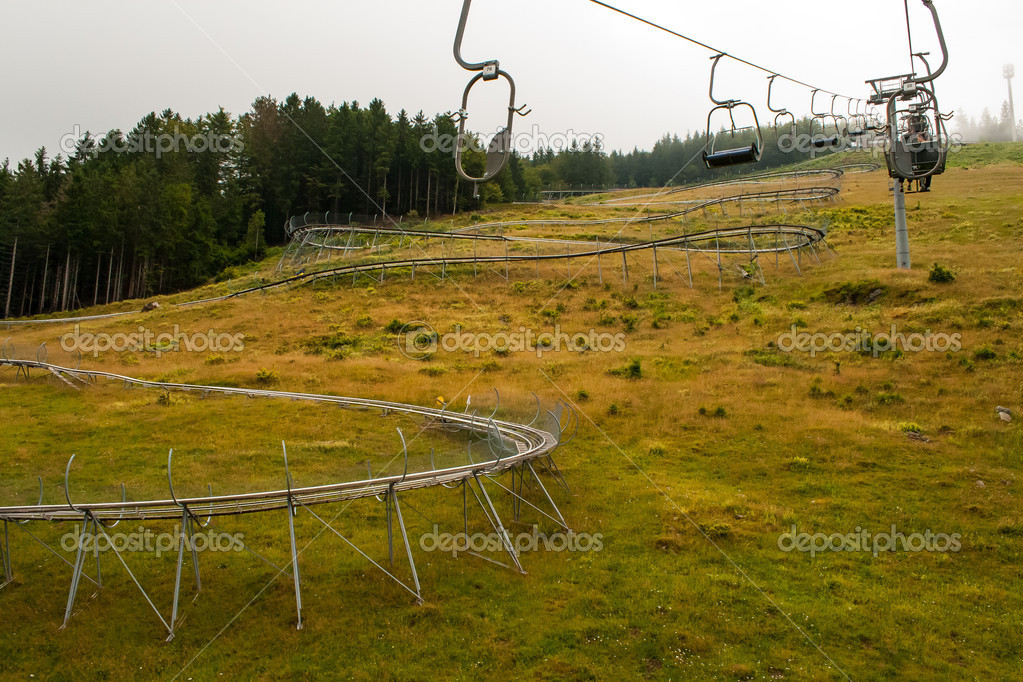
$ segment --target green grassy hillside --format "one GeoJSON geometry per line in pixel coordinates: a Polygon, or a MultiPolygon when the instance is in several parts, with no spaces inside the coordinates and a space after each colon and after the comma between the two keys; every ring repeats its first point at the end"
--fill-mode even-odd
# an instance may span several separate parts
{"type": "MultiPolygon", "coordinates": [[[[579,436],[555,457],[573,492],[551,491],[574,531],[603,535],[601,552],[524,552],[525,576],[471,556],[414,551],[427,603],[420,605],[303,512],[297,518],[306,628],[297,631],[291,579],[248,554],[201,555],[203,593],[183,606],[185,620],[171,643],[113,556],[104,559],[104,590],[83,585],[71,624],[59,631],[71,571],[19,528],[10,528],[15,582],[0,590],[0,676],[11,679],[87,677],[101,679],[456,678],[887,679],[1023,677],[1023,502],[1023,168],[1017,163],[981,163],[984,147],[969,147],[927,193],[908,196],[912,271],[896,272],[891,208],[885,171],[846,176],[842,201],[814,210],[829,221],[835,255],[803,256],[802,275],[784,260],[761,259],[767,286],[751,286],[730,272],[719,291],[717,268],[701,255],[691,289],[678,256],[665,255],[655,289],[647,255],[637,256],[627,283],[576,262],[566,287],[564,264],[513,268],[510,282],[494,272],[459,269],[445,280],[405,273],[269,291],[211,304],[82,323],[84,332],[182,329],[245,334],[242,352],[102,353],[82,365],[145,378],[362,396],[430,405],[443,395],[461,410],[468,395],[484,410],[500,389],[504,419],[530,420],[531,392],[572,403],[581,415],[579,436]],[[425,320],[438,332],[554,331],[623,333],[625,349],[611,352],[438,352],[425,361],[407,358],[399,348],[392,321],[425,320]],[[962,348],[940,352],[782,352],[778,341],[784,333],[889,332],[957,335],[962,348]],[[901,533],[959,534],[960,551],[782,552],[784,533],[884,533],[894,526],[901,533]],[[935,262],[954,273],[954,282],[930,281],[935,262]],[[1001,421],[995,406],[1010,407],[1014,421],[1001,421]]],[[[396,420],[320,406],[171,394],[100,385],[77,392],[35,376],[28,384],[7,370],[0,374],[0,504],[35,503],[37,474],[44,477],[47,502],[63,501],[62,474],[70,453],[77,453],[73,495],[80,500],[113,499],[123,481],[134,498],[164,494],[166,449],[174,447],[180,486],[200,495],[211,480],[217,493],[284,485],[279,441],[288,440],[293,472],[300,485],[357,478],[368,460],[382,465],[397,451],[396,420]]],[[[322,512],[378,561],[386,560],[384,506],[371,500],[322,507],[322,512]]],[[[462,522],[459,491],[433,489],[408,494],[405,515],[414,543],[435,524],[456,531],[462,522]]],[[[281,567],[290,560],[284,512],[218,521],[281,567]]],[[[127,559],[168,617],[176,557],[135,554],[127,559]]],[[[22,350],[47,342],[52,362],[60,361],[58,339],[71,325],[35,325],[5,331],[22,350]]],[[[273,275],[274,259],[164,303],[230,291],[273,275]]],[[[554,532],[553,524],[527,509],[514,532],[554,532]]],[[[51,524],[26,527],[53,545],[70,527],[51,524]]],[[[510,520],[511,501],[491,488],[500,512],[510,520]]],[[[494,215],[542,210],[507,206],[494,215]]]]}

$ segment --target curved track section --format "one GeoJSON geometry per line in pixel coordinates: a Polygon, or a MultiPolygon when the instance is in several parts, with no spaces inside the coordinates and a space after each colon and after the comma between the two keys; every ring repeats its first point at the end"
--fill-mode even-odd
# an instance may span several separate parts
{"type": "MultiPolygon", "coordinates": [[[[240,494],[213,495],[185,498],[175,496],[172,474],[172,452],[168,456],[166,472],[169,498],[128,501],[122,484],[121,499],[98,503],[79,503],[72,499],[71,473],[75,455],[68,462],[64,478],[65,504],[43,504],[43,482],[39,478],[39,499],[35,505],[0,506],[0,560],[3,588],[15,582],[10,540],[11,531],[23,533],[73,569],[62,629],[76,613],[76,597],[84,578],[100,589],[104,588],[102,539],[123,569],[163,628],[167,641],[173,638],[181,621],[182,572],[189,554],[195,595],[201,593],[199,537],[216,516],[220,519],[260,513],[270,522],[286,513],[291,560],[282,568],[250,547],[238,535],[232,536],[235,550],[248,552],[293,582],[298,629],[303,628],[303,604],[295,518],[301,509],[307,525],[320,523],[320,535],[328,531],[422,604],[422,591],[400,498],[411,491],[439,487],[459,490],[462,527],[468,535],[470,498],[475,501],[494,534],[508,564],[477,553],[488,561],[523,573],[519,554],[488,490],[511,495],[513,520],[517,521],[524,504],[567,532],[572,533],[543,482],[547,477],[565,490],[569,489],[551,454],[574,437],[580,422],[567,403],[560,402],[548,414],[548,431],[532,425],[542,417],[538,399],[534,421],[524,424],[495,419],[499,404],[489,417],[394,402],[325,395],[147,381],[113,373],[58,366],[41,360],[11,360],[7,343],[0,367],[14,368],[27,379],[30,372],[48,373],[74,389],[101,380],[123,382],[124,386],[264,398],[284,399],[334,405],[347,409],[378,411],[383,415],[397,414],[423,420],[421,428],[463,433],[469,436],[465,463],[436,469],[431,451],[429,470],[410,471],[407,444],[399,428],[405,467],[402,474],[294,488],[285,448],[282,480],[287,487],[240,494]],[[125,520],[175,522],[177,563],[169,614],[157,606],[158,595],[149,593],[107,531],[125,520]],[[387,552],[390,562],[386,568],[350,540],[328,520],[316,513],[317,505],[374,498],[386,507],[387,552]],[[54,521],[76,522],[75,530],[61,538],[59,548],[73,553],[73,562],[28,529],[26,523],[48,524],[54,521]],[[410,580],[395,576],[395,527],[403,544],[410,580]],[[496,477],[504,472],[511,473],[511,487],[503,485],[496,477]],[[93,575],[86,571],[86,558],[96,559],[93,575]],[[71,549],[65,547],[66,538],[76,541],[71,549]],[[477,455],[473,456],[474,437],[477,455]]],[[[33,576],[41,574],[40,566],[34,562],[33,576]]],[[[149,573],[160,562],[149,562],[149,573]]]]}
{"type": "MultiPolygon", "coordinates": [[[[554,433],[533,426],[440,409],[376,400],[303,393],[147,381],[113,373],[64,367],[37,361],[2,359],[0,367],[12,367],[25,374],[34,369],[57,376],[68,383],[90,384],[102,379],[124,383],[125,387],[157,388],[167,391],[195,392],[205,396],[215,394],[282,399],[334,405],[347,409],[378,410],[386,414],[401,413],[426,420],[423,428],[441,428],[473,435],[487,441],[486,456],[461,466],[411,472],[406,469],[404,474],[309,487],[217,496],[78,504],[68,498],[66,504],[18,506],[0,506],[0,521],[53,521],[82,519],[83,513],[99,521],[179,519],[185,506],[206,517],[263,512],[287,508],[289,495],[296,504],[311,505],[357,499],[439,485],[449,485],[480,476],[497,474],[530,461],[549,457],[560,444],[562,434],[579,421],[563,403],[547,414],[554,433]]],[[[534,422],[541,416],[539,406],[534,422]]]]}
{"type": "MultiPolygon", "coordinates": [[[[290,240],[276,269],[301,268],[297,274],[222,295],[170,305],[183,307],[220,301],[284,286],[361,273],[378,273],[398,269],[439,268],[443,271],[450,265],[506,264],[518,262],[560,261],[662,249],[701,253],[758,255],[785,252],[791,254],[820,245],[827,247],[825,229],[797,224],[758,224],[690,232],[644,241],[630,241],[620,238],[606,241],[507,236],[503,231],[513,227],[587,226],[651,224],[685,218],[694,213],[735,204],[741,213],[744,206],[795,205],[802,209],[840,197],[840,188],[836,186],[844,171],[834,169],[768,173],[673,189],[653,195],[623,197],[620,201],[720,188],[810,180],[836,183],[828,185],[748,191],[695,201],[662,202],[687,204],[678,210],[632,218],[529,220],[483,223],[448,231],[405,229],[398,226],[362,226],[331,223],[332,214],[306,214],[292,218],[285,227],[290,240]],[[460,256],[427,253],[420,242],[472,240],[474,246],[487,241],[505,246],[504,254],[460,256]],[[381,251],[381,239],[388,241],[391,253],[408,244],[410,257],[383,259],[306,271],[306,267],[317,264],[323,254],[342,253],[344,257],[381,251]],[[508,253],[509,247],[533,246],[534,254],[508,253]],[[541,254],[540,248],[552,249],[541,254]],[[372,234],[372,244],[366,243],[372,234]]],[[[4,320],[4,325],[83,322],[138,314],[137,309],[98,315],[26,320],[4,320]]]]}

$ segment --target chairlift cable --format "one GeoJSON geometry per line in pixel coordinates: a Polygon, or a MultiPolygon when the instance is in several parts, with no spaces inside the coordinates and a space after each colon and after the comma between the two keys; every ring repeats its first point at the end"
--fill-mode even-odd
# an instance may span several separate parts
{"type": "Polygon", "coordinates": [[[589,1],[618,13],[687,41],[712,52],[721,54],[741,63],[769,74],[775,75],[795,84],[811,89],[815,89],[830,95],[837,95],[843,98],[852,99],[845,95],[824,89],[785,75],[729,53],[687,36],[661,25],[616,7],[600,0],[591,0],[589,1]]]}
{"type": "Polygon", "coordinates": [[[904,4],[909,51],[910,69],[910,73],[915,73],[915,64],[913,60],[913,54],[914,54],[910,19],[908,5],[908,0],[904,0],[904,4]]]}

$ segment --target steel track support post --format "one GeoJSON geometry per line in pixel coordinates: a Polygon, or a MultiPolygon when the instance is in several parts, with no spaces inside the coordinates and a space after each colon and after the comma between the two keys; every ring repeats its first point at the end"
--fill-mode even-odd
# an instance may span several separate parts
{"type": "Polygon", "coordinates": [[[4,573],[4,581],[0,588],[12,582],[13,578],[9,544],[9,539],[8,522],[5,518],[4,523],[3,543],[0,547],[0,558],[2,558],[4,573]]]}
{"type": "MultiPolygon", "coordinates": [[[[98,545],[98,543],[94,543],[94,556],[96,564],[97,580],[97,587],[102,588],[102,578],[100,556],[98,545]]],[[[94,539],[97,535],[98,525],[98,521],[94,518],[92,522],[92,532],[94,539]]]]}
{"type": "Polygon", "coordinates": [[[463,532],[465,537],[468,538],[468,515],[467,492],[467,485],[466,480],[463,479],[461,486],[462,490],[463,506],[463,532]]]}
{"type": "Polygon", "coordinates": [[[818,264],[821,264],[821,262],[816,249],[812,241],[808,241],[808,246],[811,252],[818,264]]]}
{"type": "Polygon", "coordinates": [[[386,521],[389,565],[393,567],[394,562],[393,541],[392,498],[394,493],[393,484],[391,484],[385,497],[386,521]]]}
{"type": "Polygon", "coordinates": [[[657,287],[658,270],[657,269],[657,248],[655,243],[652,248],[653,258],[653,286],[655,290],[657,287]]]}
{"type": "MultiPolygon", "coordinates": [[[[801,275],[801,270],[798,262],[796,256],[792,255],[792,250],[788,241],[787,237],[783,237],[785,243],[785,247],[793,263],[797,270],[797,273],[801,275]]],[[[798,248],[797,251],[798,254],[798,248]]]]}
{"type": "Polygon", "coordinates": [[[167,642],[174,638],[173,628],[169,625],[146,592],[117,549],[113,541],[106,532],[105,528],[102,524],[98,524],[99,529],[107,541],[110,547],[129,576],[135,585],[168,633],[167,642]]]}
{"type": "Polygon", "coordinates": [[[691,290],[693,287],[693,283],[691,266],[690,251],[688,243],[688,239],[684,242],[684,246],[686,257],[687,272],[689,283],[691,290]]]}
{"type": "MultiPolygon", "coordinates": [[[[170,622],[172,635],[177,623],[177,617],[179,604],[181,581],[183,562],[185,547],[185,542],[183,538],[179,537],[178,555],[177,557],[175,579],[171,618],[170,622]]],[[[182,518],[182,531],[184,531],[188,518],[188,509],[183,507],[182,518]]]]}
{"type": "Polygon", "coordinates": [[[67,625],[71,617],[78,587],[82,575],[85,557],[84,544],[85,546],[85,538],[88,534],[89,522],[88,514],[84,514],[81,528],[78,534],[78,543],[69,594],[64,617],[63,622],[59,629],[64,629],[67,625]]]}
{"type": "Polygon", "coordinates": [[[409,540],[400,507],[400,503],[397,494],[392,492],[394,509],[405,547],[407,556],[415,587],[415,592],[418,599],[422,602],[421,592],[421,588],[409,540]]]}
{"type": "Polygon", "coordinates": [[[196,589],[196,598],[201,590],[201,581],[198,558],[198,553],[196,548],[195,535],[195,524],[192,513],[189,511],[188,537],[191,552],[196,589]]]}
{"type": "Polygon", "coordinates": [[[543,484],[532,465],[532,463],[527,461],[526,465],[529,469],[543,494],[559,519],[561,524],[566,530],[571,531],[559,509],[553,500],[546,488],[543,484]]]}
{"type": "Polygon", "coordinates": [[[570,496],[571,494],[571,490],[566,481],[562,473],[556,464],[551,455],[547,455],[546,460],[543,459],[537,460],[570,496]]]}
{"type": "Polygon", "coordinates": [[[911,269],[909,246],[908,228],[907,223],[903,179],[896,179],[893,186],[895,223],[896,249],[897,269],[911,269]]]}
{"type": "Polygon", "coordinates": [[[292,573],[294,581],[294,585],[296,601],[297,619],[297,629],[301,630],[303,626],[302,619],[302,602],[301,597],[300,574],[298,560],[298,554],[295,536],[294,523],[294,518],[296,511],[290,491],[287,497],[287,508],[290,542],[292,558],[292,573]]]}
{"type": "MultiPolygon", "coordinates": [[[[525,573],[521,565],[517,554],[506,530],[503,525],[491,500],[485,488],[476,473],[473,473],[473,477],[492,515],[491,522],[502,541],[507,552],[520,573],[525,573]]],[[[483,511],[488,511],[485,507],[483,511]]]]}
{"type": "Polygon", "coordinates": [[[719,235],[717,232],[715,235],[715,239],[717,255],[717,265],[719,277],[719,292],[722,288],[722,278],[721,257],[719,235]]]}

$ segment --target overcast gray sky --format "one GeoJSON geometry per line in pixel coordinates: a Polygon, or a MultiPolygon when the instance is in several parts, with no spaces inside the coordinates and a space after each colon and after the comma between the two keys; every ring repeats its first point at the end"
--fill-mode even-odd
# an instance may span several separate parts
{"type": "MultiPolygon", "coordinates": [[[[0,159],[22,160],[43,144],[54,155],[62,135],[76,130],[130,129],[146,113],[171,108],[190,118],[223,107],[234,115],[245,112],[257,96],[312,95],[324,103],[381,98],[393,115],[402,108],[431,114],[457,109],[469,74],[456,64],[450,51],[462,0],[295,0],[291,2],[204,0],[2,0],[0,55],[0,159]]],[[[710,52],[583,0],[474,0],[466,33],[463,55],[471,61],[497,58],[516,81],[520,101],[533,107],[531,116],[515,121],[518,132],[603,134],[607,149],[649,148],[662,133],[701,129],[705,125],[710,52]]],[[[815,85],[855,96],[866,95],[865,79],[909,70],[902,0],[859,0],[855,2],[740,0],[688,3],[663,0],[620,0],[610,3],[736,55],[815,85]]],[[[1023,77],[1023,7],[1015,0],[936,0],[950,52],[950,66],[937,85],[942,107],[977,115],[987,106],[996,115],[1007,94],[1001,66],[1014,61],[1023,77]]],[[[766,75],[730,61],[721,62],[719,95],[752,100],[765,123],[766,75]]],[[[504,87],[485,82],[472,92],[470,125],[491,133],[503,117],[504,87]]],[[[920,0],[910,0],[915,48],[939,54],[929,16],[920,0]]],[[[808,90],[778,83],[776,101],[798,114],[809,110],[808,90]]],[[[1023,81],[1021,77],[1018,115],[1023,119],[1023,81]]]]}

